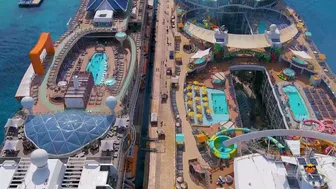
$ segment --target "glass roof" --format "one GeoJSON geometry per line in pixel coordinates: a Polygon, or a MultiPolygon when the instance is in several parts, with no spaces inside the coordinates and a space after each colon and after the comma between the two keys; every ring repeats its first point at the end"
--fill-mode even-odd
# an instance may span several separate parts
{"type": "Polygon", "coordinates": [[[70,110],[54,114],[30,115],[27,119],[25,125],[25,130],[26,136],[40,148],[45,149],[49,154],[60,155],[70,153],[79,149],[104,134],[109,128],[109,126],[114,122],[114,117],[110,115],[89,114],[83,111],[77,110],[70,110]]]}

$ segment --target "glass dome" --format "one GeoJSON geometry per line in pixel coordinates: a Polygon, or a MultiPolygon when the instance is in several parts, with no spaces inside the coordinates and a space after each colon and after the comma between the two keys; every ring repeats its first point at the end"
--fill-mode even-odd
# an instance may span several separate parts
{"type": "Polygon", "coordinates": [[[114,116],[110,115],[89,114],[83,111],[77,110],[71,110],[53,114],[33,115],[29,115],[25,123],[25,134],[34,144],[40,148],[46,150],[50,154],[58,155],[67,154],[77,150],[104,134],[107,131],[114,120],[114,116]]]}

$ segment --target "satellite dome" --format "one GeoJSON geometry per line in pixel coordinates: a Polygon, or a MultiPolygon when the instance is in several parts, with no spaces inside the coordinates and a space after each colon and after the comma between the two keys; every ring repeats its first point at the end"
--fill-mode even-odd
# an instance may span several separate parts
{"type": "Polygon", "coordinates": [[[36,167],[41,168],[45,166],[47,164],[48,160],[48,154],[45,150],[41,149],[36,149],[38,150],[33,151],[30,157],[32,164],[34,164],[36,167]]]}
{"type": "Polygon", "coordinates": [[[23,108],[31,109],[33,107],[34,103],[34,99],[31,97],[24,97],[21,101],[21,106],[22,104],[23,108]]]}
{"type": "Polygon", "coordinates": [[[271,24],[270,27],[270,31],[273,32],[277,29],[277,26],[275,24],[271,24]]]}
{"type": "Polygon", "coordinates": [[[117,99],[113,96],[108,96],[106,99],[105,104],[108,108],[113,109],[116,107],[117,103],[117,99]]]}

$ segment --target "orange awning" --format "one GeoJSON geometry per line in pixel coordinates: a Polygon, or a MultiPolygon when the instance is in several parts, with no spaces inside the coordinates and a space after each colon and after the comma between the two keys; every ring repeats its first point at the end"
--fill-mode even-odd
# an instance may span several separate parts
{"type": "Polygon", "coordinates": [[[178,28],[183,28],[184,27],[183,23],[179,23],[177,24],[178,28]]]}
{"type": "Polygon", "coordinates": [[[324,54],[319,54],[319,59],[324,60],[326,59],[326,55],[324,54]]]}
{"type": "Polygon", "coordinates": [[[206,142],[207,141],[207,137],[203,134],[198,134],[200,135],[196,135],[197,141],[200,143],[206,142]]]}

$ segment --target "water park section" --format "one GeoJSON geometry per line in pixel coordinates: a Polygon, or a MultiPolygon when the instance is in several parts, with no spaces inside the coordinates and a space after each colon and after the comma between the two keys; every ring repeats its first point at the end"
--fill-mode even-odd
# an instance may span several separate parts
{"type": "MultiPolygon", "coordinates": [[[[293,140],[301,140],[301,144],[300,148],[302,153],[306,147],[311,147],[317,150],[319,153],[328,155],[329,154],[333,152],[336,148],[334,143],[329,141],[312,138],[304,137],[293,136],[289,136],[288,139],[293,140]]],[[[306,119],[301,122],[300,127],[301,130],[316,131],[316,132],[325,133],[332,135],[336,135],[336,128],[335,121],[333,120],[328,119],[322,120],[310,119],[306,119]]]]}
{"type": "MultiPolygon", "coordinates": [[[[229,139],[230,137],[228,136],[234,136],[236,131],[239,131],[243,133],[247,133],[251,132],[251,130],[246,128],[230,128],[228,129],[224,129],[218,132],[213,136],[209,139],[208,144],[211,152],[217,157],[221,159],[230,159],[235,157],[237,153],[237,144],[232,144],[231,146],[227,147],[224,146],[223,142],[229,139]]],[[[274,138],[272,137],[267,137],[267,139],[278,147],[281,154],[285,151],[285,146],[284,146],[274,138]]]]}

